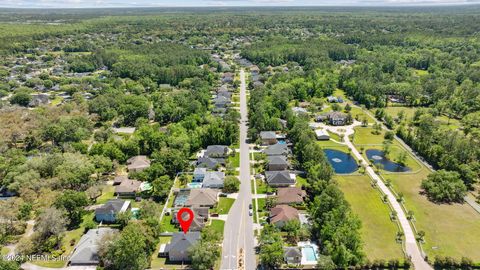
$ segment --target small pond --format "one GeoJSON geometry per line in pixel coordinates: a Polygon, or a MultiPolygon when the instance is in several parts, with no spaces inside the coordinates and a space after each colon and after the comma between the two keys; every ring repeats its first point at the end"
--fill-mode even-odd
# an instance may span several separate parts
{"type": "Polygon", "coordinates": [[[411,170],[411,168],[404,166],[403,166],[398,163],[392,161],[385,157],[384,152],[380,150],[374,149],[368,149],[370,150],[366,150],[366,155],[368,159],[369,160],[373,160],[374,164],[382,164],[385,171],[396,172],[406,172],[411,170]]]}
{"type": "Polygon", "coordinates": [[[338,150],[329,149],[325,149],[323,150],[329,162],[332,166],[335,172],[340,174],[351,173],[355,172],[358,169],[358,165],[355,159],[349,154],[338,150]]]}

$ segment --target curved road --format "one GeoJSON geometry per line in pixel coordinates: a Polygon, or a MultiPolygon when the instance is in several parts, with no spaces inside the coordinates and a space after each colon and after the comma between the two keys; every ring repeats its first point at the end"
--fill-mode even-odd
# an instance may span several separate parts
{"type": "Polygon", "coordinates": [[[252,201],[249,149],[247,142],[247,125],[248,119],[246,89],[245,74],[243,68],[240,72],[240,112],[241,116],[240,125],[240,178],[241,184],[238,196],[230,210],[224,229],[224,238],[222,252],[222,257],[221,270],[238,269],[238,257],[240,248],[244,250],[244,260],[245,264],[243,269],[251,270],[256,269],[256,260],[254,250],[253,218],[249,214],[249,205],[252,201]]]}

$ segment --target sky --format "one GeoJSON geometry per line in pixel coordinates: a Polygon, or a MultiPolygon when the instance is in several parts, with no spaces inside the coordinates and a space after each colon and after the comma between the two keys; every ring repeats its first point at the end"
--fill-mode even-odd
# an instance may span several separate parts
{"type": "Polygon", "coordinates": [[[203,7],[222,6],[400,6],[423,5],[450,5],[479,4],[480,0],[0,0],[0,7],[15,8],[86,8],[119,7],[192,7],[199,6],[203,7]]]}

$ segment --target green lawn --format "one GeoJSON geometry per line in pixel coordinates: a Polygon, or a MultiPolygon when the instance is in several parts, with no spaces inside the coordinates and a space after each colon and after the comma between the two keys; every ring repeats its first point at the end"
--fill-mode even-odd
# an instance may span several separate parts
{"type": "Polygon", "coordinates": [[[239,167],[240,167],[240,153],[238,152],[236,152],[234,156],[230,156],[228,159],[231,165],[236,168],[239,167]]]}
{"type": "Polygon", "coordinates": [[[213,210],[213,212],[220,214],[228,214],[229,211],[235,200],[235,199],[223,197],[220,197],[219,201],[217,205],[213,210]]]}
{"type": "Polygon", "coordinates": [[[0,255],[4,256],[8,254],[9,253],[9,249],[5,247],[2,247],[1,250],[0,255]]]}
{"type": "Polygon", "coordinates": [[[164,216],[161,223],[161,230],[164,232],[177,232],[181,230],[176,226],[177,225],[171,224],[172,216],[170,215],[164,215],[164,216]]]}
{"type": "Polygon", "coordinates": [[[210,225],[214,230],[218,232],[222,235],[223,235],[224,229],[225,221],[221,220],[212,220],[210,225]]]}
{"type": "Polygon", "coordinates": [[[426,235],[426,244],[423,246],[425,251],[431,259],[438,255],[450,256],[459,259],[464,256],[470,258],[476,262],[480,262],[480,249],[478,244],[480,243],[480,215],[472,208],[467,204],[435,204],[428,200],[424,195],[420,194],[420,187],[422,179],[426,178],[430,171],[426,168],[422,166],[421,172],[414,174],[401,174],[389,175],[388,178],[392,180],[393,187],[396,191],[404,194],[407,209],[413,211],[415,216],[417,229],[425,231],[426,235]]]}
{"type": "Polygon", "coordinates": [[[114,193],[115,187],[110,185],[106,185],[108,186],[105,186],[102,192],[102,195],[97,199],[96,203],[99,204],[103,204],[109,201],[109,200],[114,198],[114,193]]]}
{"type": "Polygon", "coordinates": [[[412,107],[396,106],[391,106],[384,109],[387,115],[389,115],[394,118],[397,118],[399,112],[402,111],[403,111],[405,115],[405,119],[409,119],[408,120],[412,118],[414,114],[417,109],[416,107],[412,107]]]}
{"type": "Polygon", "coordinates": [[[262,216],[263,217],[265,217],[268,215],[268,211],[266,211],[265,207],[266,203],[266,199],[264,198],[259,198],[257,199],[258,205],[256,205],[255,200],[255,198],[252,203],[253,209],[252,209],[254,214],[258,211],[259,218],[261,219],[260,221],[257,220],[255,214],[253,215],[254,219],[255,220],[253,221],[258,223],[262,220],[262,216]]]}
{"type": "Polygon", "coordinates": [[[362,121],[366,118],[369,124],[372,123],[376,122],[375,121],[372,117],[363,111],[362,108],[353,106],[350,112],[353,118],[356,119],[361,122],[362,121]]]}
{"type": "Polygon", "coordinates": [[[357,145],[368,144],[382,144],[384,140],[384,131],[383,129],[379,135],[372,134],[373,128],[369,127],[356,127],[355,130],[353,143],[357,145]]]}
{"type": "Polygon", "coordinates": [[[370,186],[370,178],[364,175],[360,176],[344,176],[336,175],[335,177],[344,193],[347,200],[351,205],[354,213],[361,219],[362,223],[361,235],[364,242],[364,250],[369,260],[382,259],[388,260],[391,259],[403,259],[403,253],[400,244],[396,243],[395,238],[398,228],[396,224],[390,220],[389,214],[390,212],[388,205],[383,203],[381,199],[381,193],[370,186]]]}
{"type": "MultiPolygon", "coordinates": [[[[270,187],[262,180],[258,179],[255,180],[256,184],[257,194],[266,194],[268,190],[269,193],[270,192],[274,189],[270,187]]],[[[254,189],[253,180],[252,181],[252,186],[251,184],[252,189],[252,193],[254,193],[254,189]]]]}

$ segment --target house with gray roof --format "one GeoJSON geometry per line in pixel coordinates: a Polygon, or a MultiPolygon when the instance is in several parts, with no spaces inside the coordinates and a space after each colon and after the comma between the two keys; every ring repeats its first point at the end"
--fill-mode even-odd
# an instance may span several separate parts
{"type": "MultiPolygon", "coordinates": [[[[208,220],[209,216],[209,208],[207,207],[192,207],[191,210],[192,210],[194,214],[194,218],[190,226],[189,231],[201,231],[205,226],[208,220]]],[[[180,209],[181,208],[176,208],[178,209],[174,209],[172,217],[172,223],[177,224],[179,224],[177,217],[177,214],[180,209]]],[[[184,213],[182,216],[183,221],[188,219],[188,213],[184,213]]]]}
{"type": "Polygon", "coordinates": [[[295,184],[295,179],[292,178],[289,172],[290,171],[283,170],[285,171],[266,171],[265,173],[267,182],[270,186],[275,187],[289,186],[295,184]]]}
{"type": "Polygon", "coordinates": [[[223,188],[224,184],[225,177],[225,173],[223,172],[217,171],[213,171],[211,172],[207,172],[204,177],[202,187],[205,188],[223,188]]]}
{"type": "Polygon", "coordinates": [[[130,201],[126,200],[118,199],[114,199],[110,200],[99,208],[95,209],[95,219],[97,222],[110,223],[114,223],[116,222],[116,218],[119,213],[123,213],[127,211],[130,211],[131,207],[130,201]]]}
{"type": "Polygon", "coordinates": [[[142,171],[145,169],[150,167],[150,163],[151,163],[147,156],[141,155],[137,156],[135,156],[128,159],[127,162],[127,167],[129,171],[138,172],[142,171]]]}
{"type": "Polygon", "coordinates": [[[273,131],[261,131],[260,134],[261,141],[263,145],[272,145],[277,143],[277,137],[275,132],[273,131]]]}
{"type": "Polygon", "coordinates": [[[170,242],[170,243],[161,245],[159,255],[168,257],[169,260],[175,262],[186,262],[190,261],[189,249],[199,241],[201,237],[199,232],[189,232],[185,234],[182,232],[177,232],[179,233],[174,233],[170,242]]]}
{"type": "Polygon", "coordinates": [[[213,158],[206,156],[202,156],[204,157],[199,157],[197,160],[197,165],[198,167],[210,169],[215,170],[219,167],[224,166],[225,164],[225,159],[221,158],[213,158]]]}
{"type": "Polygon", "coordinates": [[[279,143],[268,146],[265,150],[264,148],[263,152],[268,156],[276,156],[278,155],[287,156],[289,153],[290,152],[287,145],[285,144],[277,144],[279,143]]]}
{"type": "Polygon", "coordinates": [[[200,188],[196,189],[191,189],[187,199],[184,205],[187,207],[207,207],[211,208],[215,206],[217,204],[218,200],[218,190],[207,188],[200,188]]]}
{"type": "Polygon", "coordinates": [[[113,229],[104,227],[102,228],[94,229],[90,229],[87,233],[83,235],[75,247],[69,261],[69,266],[94,266],[99,264],[100,260],[98,254],[100,244],[105,236],[109,234],[113,234],[119,231],[113,229]]]}
{"type": "Polygon", "coordinates": [[[223,158],[228,156],[229,150],[228,146],[224,145],[209,145],[206,150],[204,155],[212,158],[223,158]]]}
{"type": "Polygon", "coordinates": [[[269,171],[281,171],[286,170],[289,166],[290,165],[286,157],[281,155],[277,155],[275,156],[268,156],[268,161],[267,166],[269,171]]]}
{"type": "Polygon", "coordinates": [[[198,167],[194,169],[193,176],[193,182],[202,182],[204,178],[206,173],[207,173],[207,169],[206,168],[202,168],[198,167]]]}

